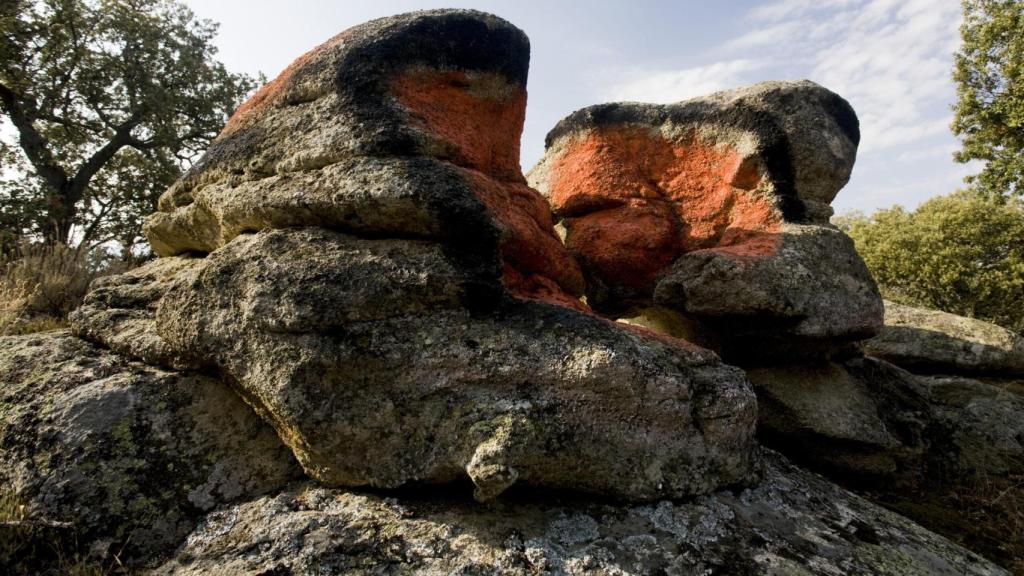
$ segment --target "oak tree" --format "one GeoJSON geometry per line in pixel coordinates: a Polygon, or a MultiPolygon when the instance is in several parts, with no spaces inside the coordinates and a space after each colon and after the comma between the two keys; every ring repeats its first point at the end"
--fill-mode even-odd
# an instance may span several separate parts
{"type": "Polygon", "coordinates": [[[128,250],[141,240],[141,219],[153,210],[156,197],[188,166],[218,133],[228,115],[255,85],[254,78],[228,72],[217,59],[212,41],[218,26],[208,21],[198,20],[188,8],[172,0],[0,0],[0,217],[7,235],[41,238],[49,242],[94,245],[115,240],[128,250]]]}

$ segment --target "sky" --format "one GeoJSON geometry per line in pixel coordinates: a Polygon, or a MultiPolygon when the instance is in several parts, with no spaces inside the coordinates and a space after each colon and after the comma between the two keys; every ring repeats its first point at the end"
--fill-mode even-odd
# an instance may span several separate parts
{"type": "Polygon", "coordinates": [[[956,92],[951,78],[954,54],[959,42],[960,0],[674,0],[545,0],[490,0],[437,2],[422,0],[185,0],[199,17],[219,22],[218,56],[232,72],[263,73],[272,79],[294,59],[344,29],[371,19],[419,9],[451,7],[474,8],[499,15],[524,30],[531,40],[529,101],[522,143],[522,165],[526,171],[542,156],[544,136],[559,120],[575,110],[592,104],[617,101],[673,102],[759,81],[810,79],[850,100],[860,119],[862,138],[852,178],[833,203],[837,212],[874,209],[899,204],[912,208],[929,197],[954,191],[978,167],[954,163],[951,155],[959,146],[949,129],[956,92]]]}

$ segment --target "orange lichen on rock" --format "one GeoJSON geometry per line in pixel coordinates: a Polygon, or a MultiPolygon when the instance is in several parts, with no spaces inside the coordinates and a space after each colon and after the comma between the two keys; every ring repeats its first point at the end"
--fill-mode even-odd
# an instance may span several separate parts
{"type": "Polygon", "coordinates": [[[516,296],[548,300],[561,304],[571,301],[577,302],[584,289],[582,274],[577,263],[570,255],[555,233],[549,206],[542,196],[524,183],[506,182],[495,180],[480,172],[468,169],[460,169],[464,176],[480,199],[502,228],[501,253],[505,268],[503,279],[506,287],[516,296]]]}
{"type": "Polygon", "coordinates": [[[756,160],[744,157],[731,147],[704,143],[694,136],[683,142],[671,142],[654,129],[627,125],[596,129],[569,141],[551,168],[549,195],[556,210],[566,218],[568,248],[585,261],[595,279],[606,285],[624,287],[639,294],[651,290],[662,272],[684,253],[701,249],[720,249],[738,257],[772,256],[778,245],[776,236],[783,219],[769,196],[756,190],[761,180],[756,160]]]}
{"type": "Polygon", "coordinates": [[[512,294],[519,297],[541,299],[580,309],[587,308],[578,300],[584,288],[581,271],[555,233],[549,205],[542,196],[526,184],[519,165],[520,135],[525,117],[526,93],[524,87],[510,83],[498,74],[412,68],[397,75],[391,82],[392,94],[440,149],[429,151],[455,164],[472,189],[501,228],[501,254],[504,266],[503,283],[512,294]]]}
{"type": "Polygon", "coordinates": [[[316,57],[327,52],[342,42],[351,34],[351,30],[346,30],[299,57],[294,61],[273,80],[259,88],[256,93],[240,105],[228,120],[217,139],[228,136],[245,126],[247,118],[258,117],[267,108],[275,104],[291,85],[292,79],[296,72],[304,68],[316,57]]]}
{"type": "Polygon", "coordinates": [[[498,74],[457,71],[444,71],[412,68],[396,76],[391,83],[392,94],[428,132],[437,137],[442,148],[440,155],[460,166],[475,169],[502,180],[523,181],[519,160],[520,135],[525,118],[526,92],[524,87],[510,83],[498,74]]]}

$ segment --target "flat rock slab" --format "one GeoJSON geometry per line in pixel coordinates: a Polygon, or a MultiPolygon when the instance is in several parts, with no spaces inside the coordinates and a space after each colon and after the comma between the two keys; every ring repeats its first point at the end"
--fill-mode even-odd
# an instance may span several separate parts
{"type": "Polygon", "coordinates": [[[960,373],[1000,375],[1024,375],[1024,338],[1002,327],[977,319],[885,301],[885,324],[877,336],[862,345],[866,352],[915,372],[928,373],[960,373]]]}
{"type": "Polygon", "coordinates": [[[897,515],[887,511],[769,454],[765,479],[758,487],[740,492],[720,492],[688,502],[664,501],[642,505],[624,505],[546,496],[543,504],[526,494],[496,506],[484,506],[444,496],[412,495],[395,498],[304,486],[211,513],[173,559],[153,572],[160,575],[237,574],[299,574],[319,572],[374,574],[416,573],[425,575],[652,574],[893,575],[1005,575],[1006,571],[897,515]]]}

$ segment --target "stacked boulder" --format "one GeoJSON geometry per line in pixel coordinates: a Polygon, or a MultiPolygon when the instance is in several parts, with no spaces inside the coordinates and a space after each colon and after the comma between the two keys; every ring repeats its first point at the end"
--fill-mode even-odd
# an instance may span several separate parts
{"type": "Polygon", "coordinates": [[[849,237],[829,223],[830,203],[851,175],[859,139],[858,119],[845,99],[813,83],[804,81],[765,83],[669,105],[627,103],[592,106],[576,112],[560,122],[548,135],[546,154],[528,176],[531,183],[547,196],[566,231],[565,244],[581,265],[586,281],[587,302],[599,312],[714,348],[726,361],[745,367],[758,392],[761,434],[768,443],[820,467],[889,478],[900,468],[910,467],[921,451],[922,424],[908,409],[891,410],[891,396],[901,396],[900,408],[915,404],[915,394],[885,365],[859,358],[853,343],[875,334],[882,325],[883,305],[877,287],[849,237]],[[886,386],[876,386],[874,372],[885,373],[886,386]]]}
{"type": "Polygon", "coordinates": [[[762,441],[800,462],[855,486],[914,488],[938,468],[957,478],[1018,471],[1024,448],[1017,439],[1019,427],[994,425],[1024,408],[1019,396],[952,377],[921,379],[903,369],[998,376],[1024,373],[1024,341],[1008,332],[982,322],[885,303],[850,238],[829,223],[830,203],[851,175],[859,138],[858,119],[847,101],[812,82],[766,82],[669,105],[618,103],[585,107],[562,120],[547,136],[545,153],[527,180],[549,199],[563,232],[566,246],[582,267],[588,304],[604,315],[699,343],[746,370],[759,398],[759,434],[762,441]],[[986,436],[992,440],[990,449],[978,449],[986,436]]]}
{"type": "Polygon", "coordinates": [[[529,182],[548,198],[566,230],[566,245],[582,266],[587,282],[587,302],[599,312],[620,317],[640,316],[721,352],[727,361],[743,363],[765,358],[826,353],[844,343],[872,335],[882,323],[882,305],[877,288],[849,238],[827,223],[832,213],[829,203],[850,177],[859,138],[857,117],[845,99],[807,81],[766,83],[670,105],[628,103],[596,105],[576,112],[560,122],[547,137],[545,155],[529,174],[529,182]]]}
{"type": "MultiPolygon", "coordinates": [[[[743,369],[724,364],[719,353],[754,374],[776,356],[794,362],[842,371],[858,387],[849,346],[881,325],[881,300],[848,238],[827,224],[829,202],[849,176],[857,141],[856,116],[840,97],[809,83],[769,84],[673,106],[607,105],[577,113],[557,128],[533,180],[552,200],[569,233],[563,245],[547,202],[520,173],[518,155],[530,45],[522,32],[501,19],[474,11],[440,10],[401,15],[356,26],[301,57],[239,109],[199,163],[163,195],[145,230],[158,260],[97,282],[65,332],[5,338],[0,349],[0,477],[33,511],[93,555],[166,574],[318,572],[460,574],[617,573],[1004,574],[989,562],[758,447],[757,399],[743,369]]],[[[833,410],[881,410],[880,398],[853,395],[834,403],[833,410]]],[[[873,432],[872,421],[858,423],[854,445],[873,432]]]]}
{"type": "Polygon", "coordinates": [[[579,268],[557,238],[546,201],[527,185],[519,169],[519,136],[524,118],[529,45],[523,32],[492,16],[458,11],[414,14],[377,21],[348,30],[301,58],[239,109],[200,162],[162,197],[145,230],[160,260],[98,286],[73,319],[76,332],[125,354],[179,368],[217,370],[274,427],[310,477],[326,485],[393,488],[413,483],[449,482],[468,475],[480,500],[491,499],[517,481],[636,500],[688,496],[751,482],[756,476],[755,399],[742,373],[697,346],[616,324],[585,312],[579,268]]]}
{"type": "Polygon", "coordinates": [[[993,478],[1011,479],[1024,475],[1024,402],[1024,338],[1004,328],[977,319],[885,301],[885,324],[877,336],[863,343],[863,351],[914,373],[931,409],[935,446],[929,451],[933,456],[933,467],[958,484],[970,485],[993,478]]]}

